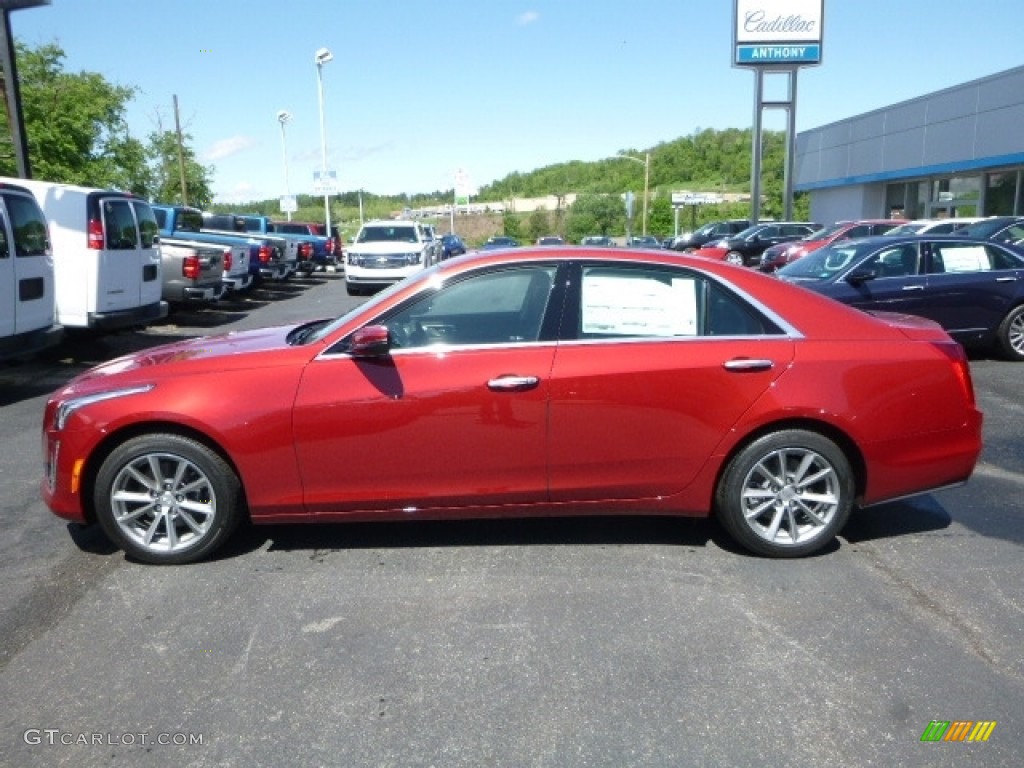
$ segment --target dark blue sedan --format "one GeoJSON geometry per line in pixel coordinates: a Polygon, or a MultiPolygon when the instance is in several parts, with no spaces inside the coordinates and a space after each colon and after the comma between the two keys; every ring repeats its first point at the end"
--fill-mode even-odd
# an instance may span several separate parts
{"type": "Polygon", "coordinates": [[[966,346],[994,345],[1008,359],[1024,362],[1024,249],[987,240],[949,235],[894,236],[888,235],[843,242],[822,248],[778,270],[777,276],[864,310],[882,310],[924,316],[941,324],[951,335],[966,346]]]}

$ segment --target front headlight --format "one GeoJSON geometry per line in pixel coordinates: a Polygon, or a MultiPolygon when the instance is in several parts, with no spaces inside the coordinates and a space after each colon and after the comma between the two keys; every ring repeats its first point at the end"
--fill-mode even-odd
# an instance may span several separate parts
{"type": "Polygon", "coordinates": [[[154,388],[155,384],[148,384],[100,392],[71,398],[60,403],[57,408],[55,416],[55,427],[58,431],[63,429],[71,415],[80,408],[102,401],[148,392],[154,388]]]}

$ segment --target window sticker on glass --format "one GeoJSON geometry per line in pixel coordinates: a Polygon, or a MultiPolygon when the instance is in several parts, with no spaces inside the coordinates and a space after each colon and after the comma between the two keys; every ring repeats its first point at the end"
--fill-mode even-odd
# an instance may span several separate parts
{"type": "Polygon", "coordinates": [[[695,280],[688,278],[671,278],[665,275],[635,274],[585,274],[582,285],[581,330],[583,334],[666,337],[679,336],[694,336],[697,332],[697,293],[695,280]]]}
{"type": "Polygon", "coordinates": [[[983,246],[967,246],[951,245],[940,247],[941,256],[946,272],[965,272],[980,271],[989,269],[987,254],[983,246]]]}

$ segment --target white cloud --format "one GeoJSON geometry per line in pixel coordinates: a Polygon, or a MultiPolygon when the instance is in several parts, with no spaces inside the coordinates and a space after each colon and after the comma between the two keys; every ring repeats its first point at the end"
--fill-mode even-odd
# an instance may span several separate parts
{"type": "Polygon", "coordinates": [[[258,142],[252,137],[239,135],[225,139],[219,140],[206,150],[204,157],[205,161],[214,161],[226,158],[257,146],[258,142]]]}
{"type": "Polygon", "coordinates": [[[541,15],[535,11],[526,11],[517,17],[516,23],[523,26],[537,22],[541,15]]]}
{"type": "Polygon", "coordinates": [[[249,182],[240,182],[235,184],[226,192],[215,191],[214,196],[214,202],[221,203],[247,203],[256,200],[263,200],[266,196],[262,192],[259,187],[249,182]]]}

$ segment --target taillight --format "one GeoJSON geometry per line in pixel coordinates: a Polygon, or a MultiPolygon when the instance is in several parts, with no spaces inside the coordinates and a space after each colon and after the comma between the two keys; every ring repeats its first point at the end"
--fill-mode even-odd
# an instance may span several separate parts
{"type": "Polygon", "coordinates": [[[201,273],[201,267],[199,258],[195,256],[188,256],[183,259],[182,270],[183,276],[188,279],[193,280],[199,277],[201,273]]]}
{"type": "Polygon", "coordinates": [[[89,219],[87,227],[87,248],[101,251],[104,247],[104,234],[102,222],[98,219],[89,219]]]}
{"type": "Polygon", "coordinates": [[[268,264],[271,260],[271,250],[269,246],[264,245],[259,247],[259,260],[261,264],[268,264]]]}
{"type": "Polygon", "coordinates": [[[946,343],[935,345],[951,360],[954,375],[958,382],[967,404],[975,407],[976,401],[968,359],[962,346],[958,343],[946,343]]]}
{"type": "Polygon", "coordinates": [[[334,255],[336,248],[336,242],[333,237],[328,239],[326,248],[328,255],[334,255]]]}
{"type": "Polygon", "coordinates": [[[231,249],[225,249],[223,256],[223,264],[224,270],[230,270],[232,266],[233,262],[233,255],[231,249]]]}
{"type": "Polygon", "coordinates": [[[300,246],[300,253],[303,258],[311,258],[313,255],[313,248],[312,244],[303,242],[300,246]]]}

